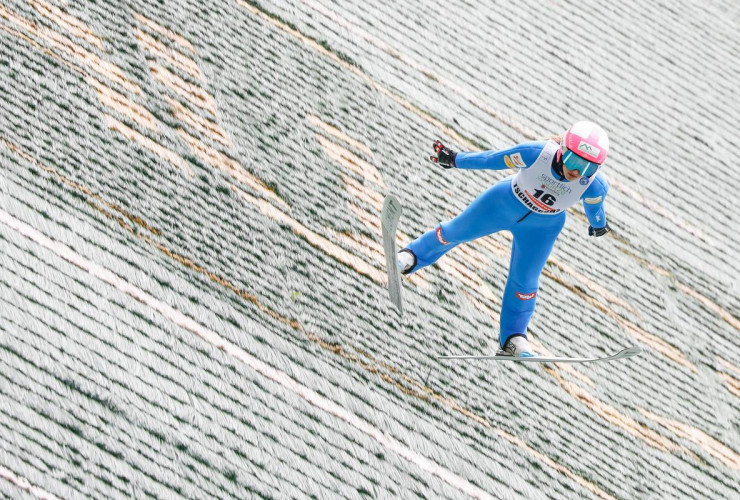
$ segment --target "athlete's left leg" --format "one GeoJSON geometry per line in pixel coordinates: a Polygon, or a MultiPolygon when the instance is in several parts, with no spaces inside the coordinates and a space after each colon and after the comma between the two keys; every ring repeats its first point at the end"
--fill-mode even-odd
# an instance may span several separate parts
{"type": "Polygon", "coordinates": [[[410,250],[416,258],[416,264],[410,272],[415,272],[434,263],[459,244],[509,228],[529,211],[514,197],[511,188],[511,180],[504,179],[493,186],[480,195],[460,214],[451,220],[441,223],[434,229],[428,231],[407,245],[406,249],[410,250]]]}
{"type": "Polygon", "coordinates": [[[555,215],[543,215],[533,214],[512,228],[513,240],[511,260],[502,305],[499,342],[502,347],[510,336],[517,334],[526,336],[529,322],[535,308],[540,275],[565,222],[566,213],[555,215]]]}

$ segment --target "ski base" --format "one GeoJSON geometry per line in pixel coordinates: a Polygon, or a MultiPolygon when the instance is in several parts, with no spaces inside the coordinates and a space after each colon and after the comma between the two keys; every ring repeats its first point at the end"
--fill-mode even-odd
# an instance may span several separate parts
{"type": "Polygon", "coordinates": [[[473,355],[452,355],[438,356],[437,359],[461,359],[470,360],[474,359],[485,360],[505,361],[528,362],[543,363],[547,362],[562,363],[583,363],[592,362],[611,361],[629,358],[635,356],[641,352],[641,348],[637,347],[630,347],[609,356],[603,357],[582,358],[568,357],[547,357],[543,356],[527,357],[484,355],[477,356],[473,355]]]}
{"type": "Polygon", "coordinates": [[[388,277],[388,285],[391,301],[396,307],[400,316],[403,312],[401,295],[400,276],[397,266],[397,255],[395,242],[397,226],[401,215],[402,209],[400,202],[392,195],[388,195],[385,199],[381,217],[381,221],[383,241],[388,277]]]}

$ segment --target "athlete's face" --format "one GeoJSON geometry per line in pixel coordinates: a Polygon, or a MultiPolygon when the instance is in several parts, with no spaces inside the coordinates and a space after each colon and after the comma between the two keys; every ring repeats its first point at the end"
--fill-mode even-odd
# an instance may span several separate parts
{"type": "Polygon", "coordinates": [[[581,173],[577,170],[573,170],[569,169],[564,165],[563,166],[563,171],[565,178],[569,181],[573,181],[577,180],[581,177],[581,173]]]}

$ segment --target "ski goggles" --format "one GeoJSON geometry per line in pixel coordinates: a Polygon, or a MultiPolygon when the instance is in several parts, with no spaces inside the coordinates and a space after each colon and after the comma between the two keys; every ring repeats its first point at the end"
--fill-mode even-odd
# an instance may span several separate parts
{"type": "Polygon", "coordinates": [[[588,177],[594,174],[599,167],[599,164],[587,160],[579,156],[569,149],[565,147],[562,158],[563,165],[570,170],[576,170],[584,177],[588,177]]]}

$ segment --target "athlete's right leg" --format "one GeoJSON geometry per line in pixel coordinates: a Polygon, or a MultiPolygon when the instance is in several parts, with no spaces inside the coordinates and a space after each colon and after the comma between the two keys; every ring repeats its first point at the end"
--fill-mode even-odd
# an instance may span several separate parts
{"type": "Polygon", "coordinates": [[[512,229],[513,241],[509,272],[501,306],[499,343],[503,347],[510,336],[521,335],[527,338],[527,328],[536,304],[540,276],[557,238],[565,224],[566,212],[555,215],[543,215],[533,214],[512,229]]]}
{"type": "Polygon", "coordinates": [[[440,223],[436,228],[429,231],[410,243],[405,249],[412,251],[416,259],[416,264],[409,272],[414,272],[435,262],[441,257],[459,244],[509,228],[522,216],[529,211],[513,196],[509,178],[496,184],[480,195],[458,216],[449,221],[440,223]]]}

